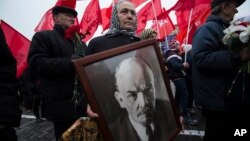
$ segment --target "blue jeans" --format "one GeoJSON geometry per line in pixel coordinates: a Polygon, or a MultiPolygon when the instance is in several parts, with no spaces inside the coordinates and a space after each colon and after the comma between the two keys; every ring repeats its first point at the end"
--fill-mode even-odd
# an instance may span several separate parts
{"type": "Polygon", "coordinates": [[[173,82],[174,83],[176,88],[175,99],[177,106],[177,107],[180,111],[181,115],[184,116],[188,113],[187,105],[188,97],[188,93],[185,80],[184,78],[180,78],[178,79],[174,79],[173,82]]]}

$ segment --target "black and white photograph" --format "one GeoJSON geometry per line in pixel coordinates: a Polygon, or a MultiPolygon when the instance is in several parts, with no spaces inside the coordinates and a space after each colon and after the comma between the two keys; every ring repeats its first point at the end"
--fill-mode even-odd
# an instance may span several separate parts
{"type": "Polygon", "coordinates": [[[159,58],[158,47],[155,40],[150,40],[148,41],[144,41],[119,48],[118,50],[105,52],[95,56],[96,60],[93,60],[92,56],[81,59],[74,62],[76,69],[85,90],[87,96],[90,101],[91,106],[101,117],[103,119],[100,124],[104,128],[108,129],[114,141],[136,141],[140,140],[145,141],[167,141],[173,139],[180,130],[180,124],[176,117],[176,112],[174,107],[172,94],[170,89],[169,82],[164,73],[159,58]]]}

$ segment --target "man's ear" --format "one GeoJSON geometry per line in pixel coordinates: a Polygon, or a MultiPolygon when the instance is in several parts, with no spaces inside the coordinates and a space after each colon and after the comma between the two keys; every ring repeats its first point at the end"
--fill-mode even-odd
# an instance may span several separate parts
{"type": "Polygon", "coordinates": [[[59,22],[57,21],[61,18],[60,17],[59,15],[54,15],[53,17],[54,21],[59,22]]]}
{"type": "Polygon", "coordinates": [[[120,92],[116,91],[114,95],[121,108],[125,108],[125,104],[124,106],[122,95],[121,96],[120,92]]]}
{"type": "Polygon", "coordinates": [[[229,4],[228,2],[223,2],[221,5],[222,10],[225,10],[226,8],[226,11],[229,7],[230,9],[229,4]]]}

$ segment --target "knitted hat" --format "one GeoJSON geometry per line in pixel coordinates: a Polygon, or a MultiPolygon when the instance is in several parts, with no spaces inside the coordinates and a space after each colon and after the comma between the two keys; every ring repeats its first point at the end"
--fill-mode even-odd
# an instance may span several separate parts
{"type": "Polygon", "coordinates": [[[225,2],[231,2],[229,1],[236,2],[237,6],[238,7],[246,1],[244,0],[212,0],[211,5],[211,9],[212,9],[221,4],[225,2]]]}

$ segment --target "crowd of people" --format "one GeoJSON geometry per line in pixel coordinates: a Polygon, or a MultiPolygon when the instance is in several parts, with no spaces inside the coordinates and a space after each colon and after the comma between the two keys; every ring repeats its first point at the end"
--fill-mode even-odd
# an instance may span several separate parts
{"type": "MultiPolygon", "coordinates": [[[[88,116],[91,118],[99,118],[99,114],[92,110],[88,101],[84,90],[81,86],[72,61],[83,57],[137,42],[151,38],[157,38],[157,32],[152,29],[145,29],[139,37],[135,34],[137,27],[137,17],[135,7],[129,0],[120,0],[113,6],[110,27],[106,34],[92,39],[87,46],[84,42],[77,40],[75,33],[80,32],[75,25],[75,18],[78,12],[73,9],[65,6],[55,6],[52,10],[54,25],[53,30],[39,31],[33,36],[30,47],[28,57],[28,68],[23,74],[19,82],[16,76],[16,62],[9,49],[4,36],[2,29],[0,29],[0,50],[0,139],[7,141],[17,141],[17,136],[14,128],[20,125],[21,116],[20,103],[28,109],[32,109],[34,114],[38,120],[45,118],[53,123],[56,141],[78,118],[88,116]],[[69,30],[74,30],[74,34],[65,36],[69,30]]],[[[218,140],[222,138],[227,140],[234,136],[235,129],[250,129],[248,122],[250,113],[250,81],[249,72],[239,72],[241,64],[250,60],[250,53],[243,49],[236,53],[229,50],[227,46],[222,43],[222,39],[224,35],[223,30],[228,27],[237,12],[237,7],[241,5],[246,0],[211,0],[211,14],[207,19],[206,23],[196,30],[193,39],[192,50],[184,55],[180,51],[180,44],[174,37],[166,41],[170,49],[163,51],[162,59],[165,61],[167,77],[174,83],[174,98],[178,113],[178,120],[189,125],[198,125],[198,120],[192,117],[192,110],[194,103],[202,107],[202,112],[206,122],[204,141],[218,140]]],[[[167,121],[164,114],[172,112],[170,108],[158,110],[160,104],[167,105],[163,101],[159,101],[156,97],[155,77],[151,66],[145,60],[135,57],[131,57],[120,62],[116,69],[115,76],[115,91],[113,95],[121,109],[125,109],[126,112],[119,116],[110,126],[111,133],[116,132],[118,128],[123,128],[119,134],[114,133],[113,139],[121,141],[123,140],[160,141],[164,141],[166,137],[165,133],[169,133],[170,127],[166,128],[165,124],[176,121],[167,121]],[[132,72],[132,68],[138,70],[138,73],[132,72]]],[[[80,39],[85,38],[81,34],[77,34],[80,39]]]]}

